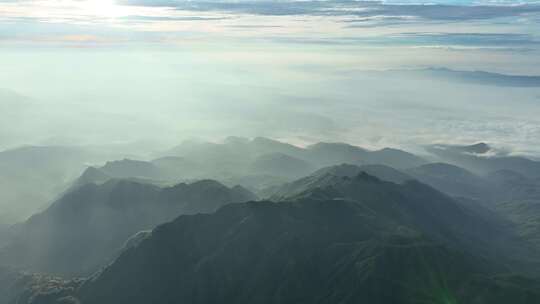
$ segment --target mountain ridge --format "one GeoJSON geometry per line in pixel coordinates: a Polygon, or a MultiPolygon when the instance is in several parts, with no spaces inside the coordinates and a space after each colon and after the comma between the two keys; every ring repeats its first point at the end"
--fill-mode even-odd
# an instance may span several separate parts
{"type": "MultiPolygon", "coordinates": [[[[116,261],[94,277],[84,282],[69,295],[87,304],[158,303],[172,303],[181,299],[193,303],[213,303],[225,301],[231,303],[356,303],[364,301],[381,304],[392,303],[416,303],[420,301],[451,301],[460,302],[465,299],[488,303],[526,303],[540,299],[540,294],[534,289],[539,283],[525,279],[520,287],[510,284],[512,277],[498,277],[490,271],[492,266],[489,262],[449,249],[442,245],[423,238],[403,227],[388,226],[370,216],[370,212],[356,203],[339,200],[326,201],[304,199],[291,202],[252,202],[226,205],[213,214],[181,216],[169,223],[159,226],[137,246],[127,249],[116,261]]],[[[38,300],[32,304],[44,304],[38,300]]]]}
{"type": "Polygon", "coordinates": [[[187,184],[183,183],[172,187],[161,188],[157,186],[128,180],[114,179],[99,185],[91,183],[79,187],[67,193],[43,212],[32,217],[27,221],[12,228],[4,247],[0,249],[0,263],[56,274],[70,275],[88,274],[106,263],[109,258],[115,253],[130,236],[142,230],[150,229],[157,225],[173,219],[180,214],[211,212],[228,203],[252,200],[257,197],[244,188],[229,188],[217,182],[208,180],[187,184]]]}

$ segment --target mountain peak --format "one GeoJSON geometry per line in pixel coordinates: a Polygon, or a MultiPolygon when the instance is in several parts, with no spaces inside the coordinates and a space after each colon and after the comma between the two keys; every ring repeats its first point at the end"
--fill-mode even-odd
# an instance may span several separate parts
{"type": "Polygon", "coordinates": [[[307,148],[311,150],[322,149],[333,149],[352,150],[356,151],[358,150],[363,151],[367,151],[366,150],[360,147],[346,143],[338,142],[319,142],[308,146],[307,148]]]}
{"type": "Polygon", "coordinates": [[[491,150],[491,147],[487,144],[483,142],[482,142],[467,146],[463,146],[462,149],[466,152],[477,154],[482,154],[486,153],[491,150]]]}
{"type": "Polygon", "coordinates": [[[361,171],[355,178],[356,180],[368,182],[373,183],[381,183],[382,181],[378,178],[365,172],[366,171],[361,171]]]}
{"type": "Polygon", "coordinates": [[[101,183],[106,181],[111,177],[96,167],[90,166],[84,171],[80,177],[76,180],[75,185],[82,185],[88,183],[101,183]]]}
{"type": "Polygon", "coordinates": [[[228,136],[224,141],[225,144],[247,144],[251,141],[249,139],[245,137],[233,136],[228,136]]]}
{"type": "Polygon", "coordinates": [[[251,141],[254,143],[276,143],[283,144],[283,143],[269,138],[267,137],[256,137],[251,141]]]}
{"type": "Polygon", "coordinates": [[[338,176],[343,176],[352,177],[356,175],[360,172],[360,166],[344,163],[342,164],[328,167],[320,169],[313,174],[315,175],[319,175],[330,174],[338,176]]]}
{"type": "Polygon", "coordinates": [[[209,179],[201,179],[203,180],[199,180],[192,183],[190,185],[194,187],[209,188],[227,188],[226,186],[217,181],[209,179]]]}

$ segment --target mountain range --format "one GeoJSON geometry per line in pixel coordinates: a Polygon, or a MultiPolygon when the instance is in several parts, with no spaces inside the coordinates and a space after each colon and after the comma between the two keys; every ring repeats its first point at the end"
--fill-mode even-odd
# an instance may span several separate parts
{"type": "Polygon", "coordinates": [[[124,158],[89,167],[65,186],[58,199],[43,211],[14,226],[0,228],[0,284],[0,303],[85,303],[302,303],[534,303],[540,301],[540,180],[536,170],[539,163],[524,157],[509,156],[484,143],[463,146],[439,145],[426,147],[427,154],[421,157],[396,149],[368,150],[343,143],[320,143],[304,148],[264,138],[247,139],[232,137],[222,143],[186,142],[151,161],[124,158]]]}
{"type": "Polygon", "coordinates": [[[69,188],[72,182],[91,164],[98,163],[125,155],[124,153],[106,151],[92,147],[66,146],[26,146],[0,152],[0,225],[10,225],[25,220],[33,214],[46,208],[65,191],[69,188]]]}
{"type": "Polygon", "coordinates": [[[43,272],[67,276],[91,274],[108,263],[122,247],[128,238],[139,231],[151,229],[157,225],[171,220],[181,214],[209,213],[228,203],[247,201],[257,199],[253,194],[239,186],[230,188],[211,180],[203,180],[189,184],[182,183],[170,187],[160,188],[154,185],[127,180],[113,179],[99,185],[91,183],[76,188],[68,192],[43,212],[35,215],[26,221],[9,229],[0,249],[0,265],[10,266],[37,272],[43,272]]]}
{"type": "MultiPolygon", "coordinates": [[[[276,202],[263,201],[226,205],[213,214],[184,215],[145,234],[133,245],[124,250],[114,262],[73,288],[62,287],[51,293],[37,293],[31,303],[47,303],[52,299],[70,301],[65,303],[174,303],[181,301],[192,303],[359,303],[462,303],[531,303],[540,300],[539,282],[513,273],[512,266],[489,254],[498,244],[497,237],[507,238],[492,230],[496,224],[472,212],[443,194],[416,181],[399,184],[383,181],[362,171],[354,177],[340,177],[326,186],[316,186],[286,201],[276,202]]],[[[511,247],[516,244],[510,241],[505,245],[511,247]]]]}
{"type": "Polygon", "coordinates": [[[93,174],[96,179],[91,181],[105,180],[109,177],[118,178],[138,178],[168,183],[205,178],[216,179],[228,185],[232,185],[239,182],[252,191],[258,191],[270,186],[274,186],[300,178],[324,167],[343,163],[356,164],[381,164],[398,168],[407,168],[427,163],[423,158],[401,150],[387,148],[374,151],[368,150],[352,145],[340,143],[319,143],[304,148],[262,137],[251,139],[236,137],[230,137],[221,143],[216,143],[193,141],[187,141],[169,151],[163,152],[162,156],[150,161],[127,159],[106,162],[104,166],[92,168],[100,171],[93,174]]]}

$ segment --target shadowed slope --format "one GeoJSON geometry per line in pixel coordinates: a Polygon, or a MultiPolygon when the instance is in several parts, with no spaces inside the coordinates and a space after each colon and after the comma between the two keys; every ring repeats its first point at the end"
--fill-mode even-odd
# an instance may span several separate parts
{"type": "MultiPolygon", "coordinates": [[[[101,304],[176,303],[180,302],[193,303],[371,303],[375,304],[398,303],[510,303],[531,303],[540,299],[536,282],[523,279],[521,284],[510,284],[512,278],[497,278],[492,276],[492,265],[486,261],[450,249],[421,237],[412,229],[395,225],[383,215],[378,216],[360,204],[343,200],[323,200],[304,199],[291,203],[277,203],[263,202],[229,205],[210,215],[182,216],[170,223],[160,226],[137,246],[128,249],[111,265],[82,285],[74,294],[84,304],[101,304]]],[[[33,303],[42,304],[39,300],[33,303]]]]}
{"type": "Polygon", "coordinates": [[[537,256],[538,252],[529,244],[523,240],[509,227],[507,222],[494,215],[479,204],[455,200],[431,187],[414,180],[407,181],[401,184],[383,181],[362,171],[358,175],[350,177],[359,167],[345,165],[330,168],[282,187],[271,199],[277,201],[295,199],[305,197],[315,197],[319,199],[347,199],[361,204],[378,215],[384,216],[400,224],[418,230],[432,238],[444,243],[499,262],[502,267],[511,265],[522,271],[532,270],[531,264],[535,265],[535,272],[539,264],[537,256]]]}
{"type": "Polygon", "coordinates": [[[225,187],[217,182],[208,180],[161,189],[156,186],[123,180],[111,180],[102,185],[88,184],[68,193],[42,213],[34,216],[24,223],[15,227],[10,231],[11,239],[4,248],[0,249],[0,263],[40,271],[69,275],[89,274],[107,263],[114,254],[130,236],[141,230],[151,229],[157,225],[173,219],[181,214],[186,214],[212,212],[227,203],[247,201],[256,198],[250,192],[240,187],[232,188],[225,187]]]}

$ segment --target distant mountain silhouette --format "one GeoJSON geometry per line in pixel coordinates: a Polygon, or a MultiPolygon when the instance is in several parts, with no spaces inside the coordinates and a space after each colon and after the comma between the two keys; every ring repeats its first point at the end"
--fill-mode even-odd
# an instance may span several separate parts
{"type": "Polygon", "coordinates": [[[485,143],[479,143],[475,144],[467,146],[457,146],[453,148],[459,150],[460,150],[464,152],[479,154],[483,154],[489,152],[491,149],[491,147],[485,143]]]}
{"type": "Polygon", "coordinates": [[[266,153],[280,153],[289,155],[295,157],[299,157],[303,153],[303,149],[293,145],[264,137],[255,137],[251,142],[254,148],[251,149],[255,150],[257,154],[266,153]]]}
{"type": "Polygon", "coordinates": [[[540,87],[540,75],[515,75],[505,74],[483,71],[478,71],[472,70],[468,71],[464,70],[455,70],[439,67],[433,67],[432,68],[403,70],[392,70],[380,72],[371,72],[371,74],[375,73],[380,75],[384,73],[387,76],[411,78],[411,77],[422,78],[427,78],[431,80],[437,80],[472,85],[496,86],[501,87],[520,87],[524,88],[531,87],[540,87]]]}
{"type": "Polygon", "coordinates": [[[254,173],[274,176],[292,178],[297,178],[312,173],[315,169],[311,164],[303,160],[281,153],[272,153],[268,154],[264,154],[256,158],[250,165],[250,171],[254,173]]]}
{"type": "Polygon", "coordinates": [[[152,185],[126,180],[112,179],[101,185],[87,184],[67,193],[44,212],[36,215],[25,222],[12,228],[10,232],[10,239],[4,247],[0,249],[0,264],[8,265],[35,271],[67,275],[75,275],[88,274],[105,265],[130,236],[142,230],[151,229],[157,225],[173,219],[181,214],[188,214],[212,212],[225,204],[253,200],[256,196],[241,187],[229,188],[217,182],[208,180],[162,188],[152,185]]]}
{"type": "Polygon", "coordinates": [[[253,154],[257,155],[271,153],[279,153],[288,154],[295,157],[297,153],[302,153],[302,149],[293,145],[264,137],[258,137],[251,139],[231,136],[227,138],[221,143],[212,143],[201,141],[186,141],[171,150],[164,153],[166,155],[178,155],[190,157],[200,153],[209,154],[224,154],[225,151],[232,152],[238,152],[240,149],[244,153],[253,154]]]}
{"type": "Polygon", "coordinates": [[[88,167],[82,174],[74,183],[74,186],[82,186],[91,183],[100,184],[104,183],[113,177],[109,175],[102,170],[99,169],[95,167],[88,167]]]}
{"type": "Polygon", "coordinates": [[[489,85],[493,86],[512,87],[540,87],[540,76],[515,75],[511,75],[481,71],[460,71],[443,68],[428,68],[430,69],[420,70],[417,72],[428,76],[455,82],[459,82],[469,84],[489,85]]]}
{"type": "Polygon", "coordinates": [[[362,148],[344,143],[318,143],[307,147],[308,156],[311,160],[324,166],[328,166],[343,163],[355,164],[357,165],[365,163],[363,159],[368,153],[368,151],[362,148]]]}
{"type": "Polygon", "coordinates": [[[452,196],[458,196],[481,199],[485,197],[488,186],[482,178],[462,168],[453,165],[442,163],[432,163],[406,170],[406,172],[418,180],[452,196]]]}
{"type": "Polygon", "coordinates": [[[179,157],[164,157],[151,161],[146,161],[127,159],[113,161],[109,161],[104,165],[100,167],[88,167],[78,179],[74,183],[75,186],[90,183],[95,183],[99,184],[111,179],[128,179],[145,183],[152,183],[158,185],[168,185],[184,181],[200,179],[205,176],[197,165],[179,157]]]}
{"type": "MultiPolygon", "coordinates": [[[[358,164],[384,165],[399,168],[408,168],[427,163],[422,158],[401,150],[386,148],[381,150],[373,151],[342,143],[320,143],[304,148],[262,137],[251,139],[236,137],[229,137],[221,143],[215,143],[195,141],[186,141],[174,148],[163,153],[161,157],[151,161],[142,161],[126,159],[117,161],[110,161],[105,166],[97,168],[104,174],[114,178],[135,178],[166,182],[174,182],[207,178],[215,179],[227,184],[240,183],[250,189],[257,191],[302,177],[326,166],[345,163],[358,164]]],[[[104,177],[99,175],[98,180],[104,177]]]]}
{"type": "Polygon", "coordinates": [[[158,167],[150,162],[127,159],[117,161],[111,161],[107,162],[104,166],[100,168],[101,171],[110,176],[116,178],[124,178],[135,177],[151,179],[161,179],[161,173],[158,167]]]}
{"type": "Polygon", "coordinates": [[[307,157],[313,162],[325,166],[334,165],[342,163],[346,163],[359,165],[364,164],[382,164],[396,168],[407,168],[417,166],[427,162],[419,157],[407,152],[395,149],[386,148],[378,151],[369,151],[356,146],[342,143],[319,143],[314,145],[307,147],[307,157]]]}
{"type": "Polygon", "coordinates": [[[70,182],[84,170],[86,162],[100,158],[85,150],[78,148],[55,146],[27,146],[19,148],[0,152],[0,223],[11,224],[25,219],[45,207],[60,193],[68,187],[70,182]]]}
{"type": "Polygon", "coordinates": [[[164,154],[181,156],[189,159],[196,160],[215,161],[220,157],[222,161],[231,162],[242,162],[242,160],[253,160],[261,155],[278,153],[286,155],[309,162],[316,166],[321,167],[343,163],[360,164],[382,164],[398,168],[405,168],[417,166],[427,162],[419,157],[407,152],[395,149],[386,148],[378,151],[371,151],[355,146],[343,143],[319,143],[303,148],[262,137],[258,137],[251,140],[243,138],[235,138],[229,138],[222,143],[191,142],[185,142],[164,154]]]}
{"type": "Polygon", "coordinates": [[[204,177],[208,178],[211,176],[204,176],[205,172],[203,165],[200,164],[182,157],[169,156],[156,159],[151,161],[152,164],[157,167],[160,171],[160,177],[166,179],[170,180],[174,180],[194,178],[199,178],[204,177]]]}
{"type": "Polygon", "coordinates": [[[427,151],[438,157],[444,161],[467,169],[481,175],[485,175],[500,170],[511,170],[532,178],[540,178],[540,162],[523,157],[517,156],[507,156],[501,155],[487,156],[483,155],[485,150],[484,146],[481,144],[480,148],[477,145],[469,146],[435,145],[427,147],[427,151]]]}

